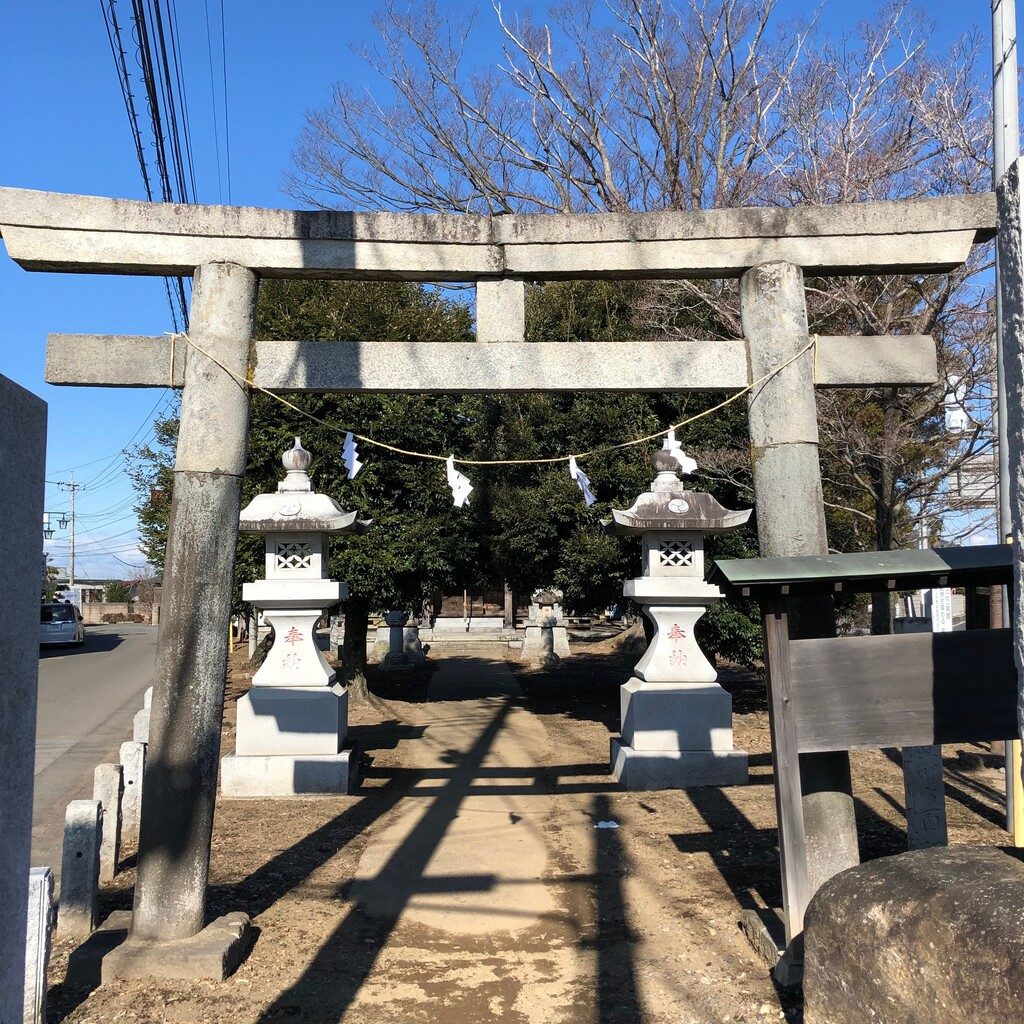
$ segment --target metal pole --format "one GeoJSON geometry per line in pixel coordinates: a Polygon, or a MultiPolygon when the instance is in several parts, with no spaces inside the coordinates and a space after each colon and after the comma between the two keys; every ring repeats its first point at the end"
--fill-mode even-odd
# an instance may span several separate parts
{"type": "Polygon", "coordinates": [[[72,473],[71,483],[68,486],[70,494],[70,521],[69,544],[69,587],[73,587],[75,583],[75,530],[76,508],[76,495],[77,487],[72,473]]]}
{"type": "MultiPolygon", "coordinates": [[[[993,150],[994,184],[998,183],[1019,154],[1019,116],[1015,0],[992,0],[993,114],[993,150]]],[[[1000,538],[1009,543],[1011,530],[1009,455],[1006,434],[1006,394],[1002,352],[1002,313],[999,284],[1000,271],[998,257],[996,263],[996,338],[998,442],[998,529],[1000,538]]],[[[1024,793],[1021,788],[1021,746],[1018,738],[1008,745],[1006,755],[1007,827],[1018,846],[1024,845],[1024,793]]],[[[1002,605],[1003,627],[1010,627],[1009,595],[1004,594],[1002,605]]]]}

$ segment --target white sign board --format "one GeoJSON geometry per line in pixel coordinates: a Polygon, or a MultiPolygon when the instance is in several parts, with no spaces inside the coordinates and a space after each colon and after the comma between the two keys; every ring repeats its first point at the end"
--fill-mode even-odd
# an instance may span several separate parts
{"type": "Polygon", "coordinates": [[[952,590],[948,588],[935,588],[928,591],[930,599],[930,614],[933,632],[951,632],[953,627],[952,590]]]}

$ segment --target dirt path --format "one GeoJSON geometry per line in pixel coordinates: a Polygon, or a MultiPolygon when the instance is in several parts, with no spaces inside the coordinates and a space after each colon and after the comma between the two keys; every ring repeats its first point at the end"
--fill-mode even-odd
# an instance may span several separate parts
{"type": "MultiPolygon", "coordinates": [[[[574,657],[567,675],[525,698],[502,650],[475,648],[438,655],[430,679],[379,681],[388,697],[353,708],[353,733],[373,760],[358,796],[286,801],[220,801],[215,827],[209,914],[246,909],[261,932],[247,963],[224,985],[117,984],[88,993],[53,987],[51,1021],[270,1022],[508,1022],[512,1024],[682,1024],[799,1019],[799,1004],[782,1002],[736,924],[740,908],[779,905],[778,872],[766,719],[757,683],[734,687],[737,745],[752,752],[750,786],[685,792],[625,793],[607,776],[609,728],[616,722],[620,666],[574,657]],[[609,819],[619,828],[594,829],[609,819]]],[[[901,848],[900,769],[881,753],[868,753],[854,761],[863,851],[869,856],[901,848]]],[[[947,777],[952,842],[1001,842],[997,806],[983,784],[947,777]]],[[[104,897],[105,910],[129,906],[134,872],[127,869],[104,897]]],[[[50,981],[59,980],[68,950],[58,941],[50,981]]],[[[224,746],[233,749],[233,702],[228,702],[224,746]]]]}

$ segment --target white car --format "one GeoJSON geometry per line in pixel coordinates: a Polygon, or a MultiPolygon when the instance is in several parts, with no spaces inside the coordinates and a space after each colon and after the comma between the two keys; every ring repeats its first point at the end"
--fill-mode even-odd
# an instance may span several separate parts
{"type": "Polygon", "coordinates": [[[40,633],[40,645],[82,646],[86,640],[82,616],[75,605],[69,603],[41,604],[40,633]]]}

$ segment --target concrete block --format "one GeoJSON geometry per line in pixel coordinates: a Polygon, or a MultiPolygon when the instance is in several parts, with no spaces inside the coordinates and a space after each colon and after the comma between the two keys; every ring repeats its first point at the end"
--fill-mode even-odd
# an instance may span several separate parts
{"type": "Polygon", "coordinates": [[[612,773],[617,782],[626,789],[638,791],[669,789],[684,789],[694,787],[744,785],[748,780],[748,754],[744,751],[638,751],[614,737],[611,741],[612,773]]]}
{"type": "Polygon", "coordinates": [[[620,688],[622,743],[638,750],[651,751],[729,751],[733,750],[732,701],[730,696],[720,685],[699,683],[653,684],[634,678],[620,688]]]}
{"type": "Polygon", "coordinates": [[[153,686],[149,686],[144,693],[144,701],[143,708],[150,709],[152,705],[153,693],[153,686]]]}
{"type": "Polygon", "coordinates": [[[101,764],[94,769],[94,780],[93,799],[100,802],[102,810],[102,837],[100,851],[100,881],[111,881],[116,875],[119,861],[122,825],[123,769],[120,764],[101,764]]]}
{"type": "Polygon", "coordinates": [[[254,687],[237,702],[236,754],[245,756],[268,755],[336,755],[340,752],[347,734],[349,692],[344,688],[339,695],[325,687],[297,688],[299,687],[254,687]]]}
{"type": "Polygon", "coordinates": [[[330,755],[225,756],[221,762],[221,792],[224,797],[243,798],[304,796],[353,793],[358,787],[360,770],[360,754],[355,748],[347,748],[339,753],[330,755]]]}
{"type": "Polygon", "coordinates": [[[26,953],[25,963],[23,1024],[46,1024],[47,971],[50,953],[53,911],[54,877],[50,867],[33,867],[29,874],[28,915],[25,949],[26,953]]]}
{"type": "Polygon", "coordinates": [[[254,937],[248,916],[240,912],[223,915],[191,938],[155,943],[128,939],[133,915],[128,911],[119,911],[110,915],[85,943],[71,953],[68,968],[68,981],[76,985],[94,987],[118,980],[141,979],[200,980],[222,981],[232,974],[249,952],[254,937]]]}
{"type": "Polygon", "coordinates": [[[150,719],[151,711],[149,707],[144,707],[135,714],[133,721],[133,740],[143,744],[148,744],[149,740],[150,719]]]}
{"type": "Polygon", "coordinates": [[[43,560],[40,524],[43,510],[44,464],[46,445],[46,404],[4,377],[0,375],[0,535],[3,545],[3,570],[0,591],[0,793],[3,823],[0,833],[0,1021],[20,1020],[24,998],[26,913],[30,862],[33,780],[38,675],[39,583],[43,560]]]}
{"type": "Polygon", "coordinates": [[[990,847],[954,847],[916,851],[878,859],[839,874],[823,884],[807,906],[804,931],[804,991],[806,1024],[851,1024],[855,1022],[973,1024],[981,1020],[1020,1021],[1024,995],[1024,852],[990,847]]]}
{"type": "Polygon", "coordinates": [[[58,930],[62,936],[86,938],[97,925],[101,837],[102,833],[102,808],[98,800],[75,800],[68,805],[64,835],[58,920],[58,930]]]}
{"type": "Polygon", "coordinates": [[[122,743],[119,755],[123,773],[122,818],[122,836],[137,842],[141,812],[142,791],[146,757],[146,745],[133,740],[122,743]]]}

